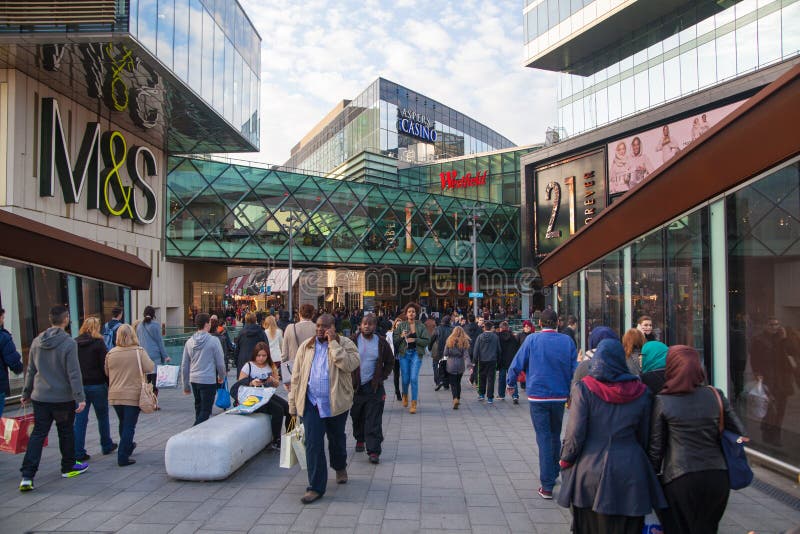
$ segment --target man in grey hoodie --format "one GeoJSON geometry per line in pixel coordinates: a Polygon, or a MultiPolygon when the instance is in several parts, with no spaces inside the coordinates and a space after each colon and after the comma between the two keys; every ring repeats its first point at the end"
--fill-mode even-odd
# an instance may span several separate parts
{"type": "Polygon", "coordinates": [[[89,465],[75,462],[74,419],[76,414],[85,409],[85,398],[76,342],[64,330],[70,322],[68,310],[63,306],[57,305],[50,309],[49,319],[52,326],[34,339],[30,347],[28,368],[21,397],[22,406],[32,401],[34,416],[34,426],[21,467],[22,478],[19,488],[21,492],[34,490],[33,481],[40,462],[43,444],[54,421],[58,432],[60,450],[62,455],[61,464],[62,477],[69,478],[76,476],[87,470],[89,465]]]}
{"type": "Polygon", "coordinates": [[[223,350],[219,339],[209,334],[210,326],[210,315],[206,313],[199,313],[195,319],[195,324],[198,329],[186,343],[183,351],[182,372],[184,394],[194,393],[196,418],[194,425],[200,424],[209,418],[212,410],[218,384],[222,384],[226,373],[223,350]]]}

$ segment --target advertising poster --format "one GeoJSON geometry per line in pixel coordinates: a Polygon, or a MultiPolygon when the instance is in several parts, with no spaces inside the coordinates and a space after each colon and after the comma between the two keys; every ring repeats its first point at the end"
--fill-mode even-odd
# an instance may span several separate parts
{"type": "Polygon", "coordinates": [[[605,179],[605,155],[603,150],[594,152],[538,168],[535,179],[535,250],[537,255],[549,253],[567,240],[579,229],[588,223],[604,209],[606,204],[605,179]]]}
{"type": "Polygon", "coordinates": [[[614,141],[607,146],[608,160],[609,194],[613,195],[626,192],[634,186],[644,181],[656,170],[742,104],[744,100],[684,119],[625,138],[614,141]]]}

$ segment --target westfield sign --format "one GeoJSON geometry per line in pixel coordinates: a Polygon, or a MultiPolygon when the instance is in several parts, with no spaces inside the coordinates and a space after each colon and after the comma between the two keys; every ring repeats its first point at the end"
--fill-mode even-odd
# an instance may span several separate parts
{"type": "Polygon", "coordinates": [[[460,178],[458,171],[454,170],[440,173],[441,188],[442,190],[463,188],[485,185],[488,177],[488,169],[483,171],[479,171],[473,176],[471,172],[460,178]]]}

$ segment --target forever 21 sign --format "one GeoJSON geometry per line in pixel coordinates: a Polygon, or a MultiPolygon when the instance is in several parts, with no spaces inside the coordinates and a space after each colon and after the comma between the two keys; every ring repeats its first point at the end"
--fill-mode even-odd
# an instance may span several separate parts
{"type": "Polygon", "coordinates": [[[100,134],[100,123],[88,122],[74,166],[71,162],[57,102],[54,98],[43,98],[41,110],[41,145],[39,177],[39,196],[54,196],[55,183],[57,174],[65,203],[78,203],[86,188],[87,209],[99,209],[108,216],[117,216],[130,219],[140,224],[152,223],[156,217],[158,204],[154,190],[141,174],[138,163],[142,160],[147,177],[154,177],[158,175],[157,161],[152,151],[148,147],[134,146],[128,147],[124,135],[116,130],[100,134]],[[131,185],[123,178],[123,174],[127,175],[131,185]],[[100,167],[101,156],[104,166],[100,167]],[[138,196],[135,189],[141,190],[138,196]]]}
{"type": "Polygon", "coordinates": [[[603,150],[536,169],[535,229],[535,250],[537,255],[549,253],[565,241],[581,227],[589,223],[605,206],[606,199],[605,184],[605,158],[603,150]]]}

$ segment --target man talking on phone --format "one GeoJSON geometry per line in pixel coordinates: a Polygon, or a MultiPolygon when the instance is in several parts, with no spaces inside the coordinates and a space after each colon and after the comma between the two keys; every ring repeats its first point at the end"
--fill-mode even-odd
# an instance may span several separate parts
{"type": "Polygon", "coordinates": [[[354,392],[352,374],[360,365],[358,348],[350,339],[338,335],[335,330],[333,316],[324,313],[317,319],[315,336],[300,345],[295,359],[288,399],[290,414],[302,417],[305,431],[306,458],[309,484],[301,500],[305,504],[313,503],[324,495],[327,485],[327,465],[324,447],[324,436],[328,438],[331,467],[335,470],[337,483],[344,484],[348,479],[346,467],[347,456],[345,427],[348,413],[353,403],[354,392]]]}

